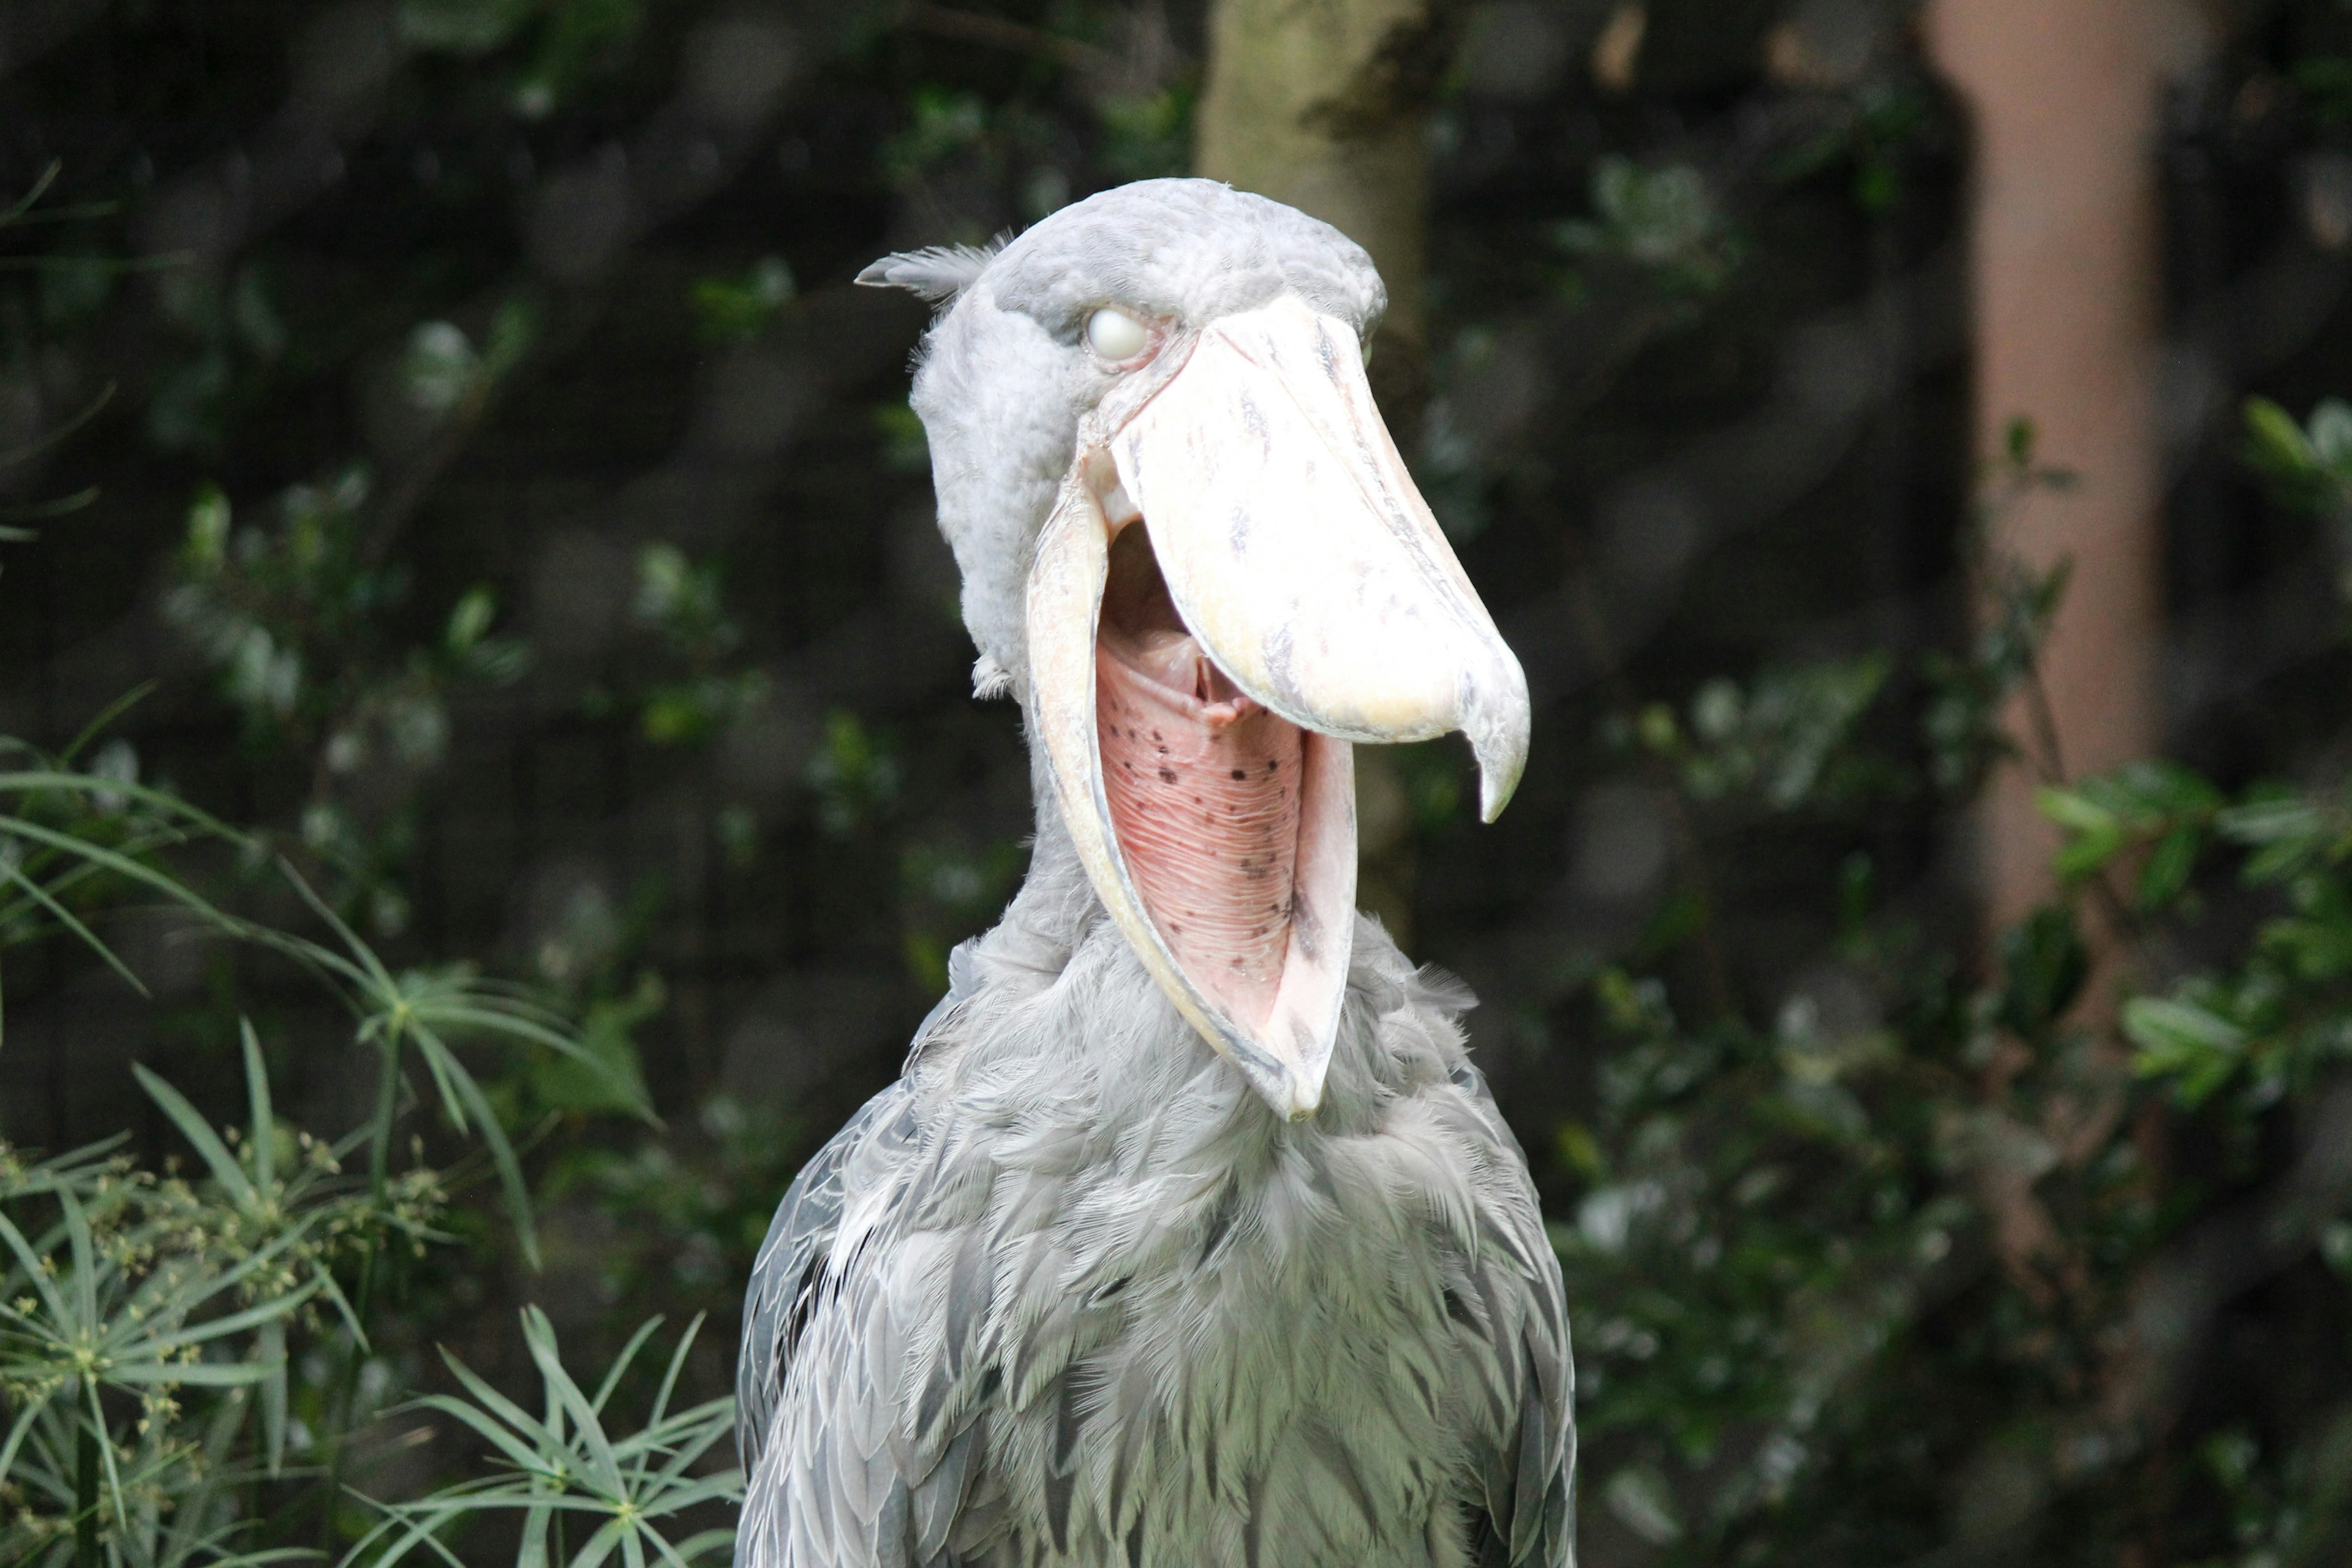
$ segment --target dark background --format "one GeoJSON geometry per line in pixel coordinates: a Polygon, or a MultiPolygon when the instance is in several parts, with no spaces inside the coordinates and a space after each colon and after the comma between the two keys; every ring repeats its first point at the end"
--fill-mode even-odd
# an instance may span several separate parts
{"type": "MultiPolygon", "coordinates": [[[[887,249],[987,237],[1125,178],[1184,172],[1205,31],[1192,5],[744,5],[656,0],[272,4],[251,0],[16,0],[0,13],[0,197],[45,186],[29,225],[0,232],[0,449],[28,447],[0,477],[20,508],[95,492],[0,555],[0,731],[53,749],[142,682],[154,689],[108,730],[114,762],[273,840],[394,962],[473,961],[613,1021],[666,1124],[649,1131],[508,1063],[502,1089],[548,1205],[549,1272],[525,1277],[488,1217],[418,1319],[487,1344],[527,1296],[584,1333],[680,1300],[715,1314],[699,1375],[719,1385],[748,1251],[800,1157],[895,1072],[910,1030],[942,988],[947,948],[992,922],[1023,866],[1028,772],[1013,708],[977,702],[905,379],[925,308],[847,280],[887,249]],[[190,519],[215,491],[256,540],[227,588],[188,564],[190,519]],[[495,668],[436,655],[453,609],[478,585],[494,596],[495,668]],[[253,673],[252,626],[302,661],[292,698],[253,673]],[[332,541],[305,557],[287,518],[323,503],[332,541]]],[[[1854,727],[1888,767],[1930,772],[1921,658],[1969,640],[1961,539],[1971,495],[1962,124],[1918,56],[1904,7],[1658,0],[1630,84],[1594,80],[1606,4],[1470,5],[1433,122],[1430,402],[1399,434],[1537,694],[1528,779],[1500,825],[1475,824],[1466,759],[1451,742],[1367,760],[1366,897],[1412,952],[1477,989],[1473,1043],[1564,1223],[1592,1184],[1559,1132],[1597,1114],[1594,976],[1622,963],[1768,1031],[1794,999],[1833,1007],[1841,890],[1864,864],[1880,910],[1962,976],[1980,969],[1964,793],[1857,785],[1827,803],[1685,805],[1633,735],[1654,703],[1684,712],[1708,681],[1885,653],[1890,672],[1854,727]],[[1595,184],[1611,159],[1677,177],[1612,216],[1595,184]],[[1836,45],[1811,73],[1773,67],[1772,32],[1797,20],[1836,45]]],[[[2352,383],[2352,159],[2313,60],[2352,47],[2352,15],[2318,0],[2244,9],[2228,47],[2169,94],[2164,125],[2168,750],[2232,784],[2324,766],[2343,727],[2346,670],[2324,531],[2271,504],[2238,462],[2240,398],[2259,390],[2297,413],[2352,383]]],[[[67,946],[10,952],[0,1136],[56,1149],[129,1128],[158,1150],[166,1131],[125,1065],[151,1064],[211,1104],[236,1094],[230,1018],[261,1017],[290,1113],[327,1127],[361,1114],[373,1069],[296,976],[129,915],[114,932],[160,1007],[67,946]]],[[[2316,1283],[2287,1321],[2341,1376],[2341,1290],[2316,1283]]],[[[1604,1563],[1649,1549],[1611,1523],[1588,1470],[1588,1549],[1604,1563]]],[[[1895,1545],[1821,1547],[1817,1562],[1908,1561],[1895,1545]]],[[[217,885],[291,906],[226,860],[217,885]]]]}

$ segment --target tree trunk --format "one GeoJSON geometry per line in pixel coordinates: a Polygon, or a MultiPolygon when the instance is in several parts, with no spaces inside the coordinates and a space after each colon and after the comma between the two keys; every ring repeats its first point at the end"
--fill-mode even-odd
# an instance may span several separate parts
{"type": "MultiPolygon", "coordinates": [[[[1929,47],[1970,109],[1975,149],[1972,233],[1977,416],[1979,450],[1991,451],[2012,419],[2032,421],[2039,461],[2074,471],[2081,483],[2068,491],[2033,493],[1998,521],[1992,547],[2040,569],[2071,558],[2074,572],[2041,668],[2063,771],[2079,778],[2154,752],[2163,739],[2157,679],[2161,640],[2161,459],[2157,407],[2158,280],[2156,137],[2166,54],[2179,51],[2181,15],[2163,0],[1937,0],[1928,16],[1929,47]]],[[[2050,895],[2056,832],[2034,806],[2035,766],[2005,767],[1990,784],[1979,824],[1984,918],[1997,933],[2050,895]]],[[[2010,733],[2025,739],[2034,729],[2022,710],[2011,714],[2010,733]]]]}
{"type": "Polygon", "coordinates": [[[1431,92],[1454,54],[1460,11],[1453,0],[1215,0],[1211,12],[1208,76],[1196,120],[1195,171],[1286,203],[1330,223],[1366,247],[1386,281],[1391,303],[1367,372],[1400,444],[1411,450],[1426,392],[1426,331],[1423,300],[1428,195],[1427,122],[1431,92]]]}
{"type": "MultiPolygon", "coordinates": [[[[1195,121],[1195,172],[1281,201],[1332,224],[1367,249],[1387,285],[1389,306],[1366,366],[1372,391],[1401,447],[1409,454],[1416,448],[1428,384],[1424,281],[1428,196],[1427,131],[1430,99],[1458,43],[1460,9],[1454,0],[1212,0],[1207,80],[1195,121]]],[[[1359,902],[1380,917],[1400,942],[1411,942],[1413,866],[1411,815],[1395,754],[1386,747],[1358,748],[1359,902]]]]}

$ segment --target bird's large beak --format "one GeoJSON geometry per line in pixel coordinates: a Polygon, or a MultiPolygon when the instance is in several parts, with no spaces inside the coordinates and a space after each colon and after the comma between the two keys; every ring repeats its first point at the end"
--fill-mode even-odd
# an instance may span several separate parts
{"type": "Polygon", "coordinates": [[[1034,557],[1027,589],[1029,723],[1045,748],[1063,817],[1100,900],[1179,1011],[1286,1118],[1303,1119],[1318,1105],[1344,994],[1354,922],[1356,858],[1351,742],[1410,742],[1465,731],[1481,767],[1483,816],[1497,816],[1522,771],[1530,721],[1525,680],[1402,462],[1370,396],[1354,331],[1290,298],[1221,321],[1170,350],[1090,416],[1034,557]]]}

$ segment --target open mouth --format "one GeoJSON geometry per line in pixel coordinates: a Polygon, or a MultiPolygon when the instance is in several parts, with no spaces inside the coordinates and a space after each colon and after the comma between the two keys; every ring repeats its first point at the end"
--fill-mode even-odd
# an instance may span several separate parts
{"type": "Polygon", "coordinates": [[[1232,1062],[1276,1112],[1296,1120],[1315,1111],[1336,1037],[1354,928],[1355,857],[1352,743],[1421,740],[1460,729],[1479,758],[1486,816],[1499,812],[1524,764],[1528,718],[1525,681],[1398,457],[1371,402],[1354,331],[1287,297],[1213,323],[1168,356],[1166,369],[1087,416],[1055,506],[1038,536],[1027,584],[1025,706],[1050,773],[1060,818],[1106,911],[1180,1015],[1232,1062]]]}
{"type": "Polygon", "coordinates": [[[1309,1024],[1329,980],[1328,926],[1346,914],[1353,886],[1336,887],[1330,851],[1344,844],[1352,870],[1351,802],[1332,796],[1349,769],[1346,742],[1308,731],[1249,698],[1217,666],[1186,626],[1169,592],[1143,521],[1122,528],[1110,545],[1097,641],[1097,743],[1111,827],[1145,910],[1181,970],[1225,1017],[1261,1037],[1284,1025],[1309,1024]],[[1292,1006],[1281,1007],[1286,982],[1292,1006]]]}

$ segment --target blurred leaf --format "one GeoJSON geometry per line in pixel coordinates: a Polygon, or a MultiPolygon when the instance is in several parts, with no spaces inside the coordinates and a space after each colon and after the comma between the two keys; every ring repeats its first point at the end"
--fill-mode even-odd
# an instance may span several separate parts
{"type": "Polygon", "coordinates": [[[475,647],[488,629],[496,613],[495,597],[487,586],[476,585],[466,593],[452,610],[444,632],[444,646],[452,653],[462,654],[475,647]]]}
{"type": "Polygon", "coordinates": [[[410,333],[400,363],[400,374],[408,399],[417,407],[436,416],[452,414],[476,392],[482,380],[482,363],[470,339],[460,328],[444,320],[419,323],[410,333]]]}
{"type": "Polygon", "coordinates": [[[2139,1049],[2138,1068],[2144,1075],[2175,1077],[2180,1100],[2192,1107],[2202,1103],[2242,1066],[2247,1037],[2243,1030],[2205,1007],[2180,998],[2138,997],[2126,1003],[2121,1019],[2124,1031],[2139,1049]]]}
{"type": "Polygon", "coordinates": [[[1628,1466],[1611,1474],[1602,1494],[1610,1511],[1634,1534],[1652,1546],[1665,1546],[1680,1539],[1685,1531],[1669,1487],[1659,1472],[1646,1466],[1628,1466]]]}
{"type": "Polygon", "coordinates": [[[703,342],[716,343],[749,342],[762,333],[796,296],[796,285],[791,270],[782,258],[770,255],[760,259],[741,277],[701,279],[693,285],[691,296],[703,342]]]}
{"type": "Polygon", "coordinates": [[[1179,175],[1189,173],[1196,89],[1189,79],[1149,93],[1108,93],[1096,97],[1094,108],[1104,132],[1103,163],[1123,181],[1179,175]]]}
{"type": "Polygon", "coordinates": [[[1867,788],[1874,774],[1849,746],[1855,728],[1885,686],[1892,664],[1881,654],[1847,660],[1766,668],[1747,689],[1723,677],[1704,683],[1691,700],[1687,730],[1664,704],[1648,704],[1634,720],[1633,733],[1644,749],[1675,763],[1686,793],[1703,802],[1750,791],[1773,811],[1790,811],[1867,788]]]}
{"type": "Polygon", "coordinates": [[[2352,405],[2333,397],[2315,404],[2306,425],[2300,425],[2278,404],[2259,396],[2247,399],[2243,411],[2247,437],[2242,456],[2248,466],[2266,479],[2273,496],[2283,506],[2339,521],[2352,518],[2352,405]]]}
{"type": "Polygon", "coordinates": [[[562,1112],[636,1115],[651,1103],[634,1036],[636,1029],[660,1014],[667,998],[658,974],[647,970],[639,974],[634,991],[624,996],[602,998],[590,1005],[580,1027],[580,1055],[534,1055],[530,1060],[529,1089],[533,1102],[545,1109],[562,1112]]]}
{"type": "Polygon", "coordinates": [[[926,472],[930,465],[926,433],[919,416],[902,400],[877,405],[874,414],[875,425],[883,440],[885,464],[894,471],[904,473],[926,472]]]}
{"type": "Polygon", "coordinates": [[[891,182],[903,185],[939,163],[980,142],[989,129],[988,108],[977,93],[926,86],[917,89],[909,104],[910,122],[880,144],[879,164],[891,182]]]}
{"type": "Polygon", "coordinates": [[[2038,910],[2001,935],[2003,986],[1996,1011],[2001,1024],[2021,1038],[2032,1042],[2044,1038],[2076,1000],[2089,974],[2089,954],[2071,915],[2062,908],[2049,907],[2038,910]]]}
{"type": "Polygon", "coordinates": [[[397,15],[402,36],[415,47],[471,56],[488,53],[507,42],[540,7],[539,0],[400,0],[397,15]]]}
{"type": "Polygon", "coordinates": [[[2144,910],[2158,910],[2172,904],[2185,889],[2204,842],[2204,836],[2196,826],[2177,827],[2159,839],[2143,866],[2138,881],[2138,903],[2144,910]]]}
{"type": "Polygon", "coordinates": [[[827,716],[823,745],[808,762],[804,778],[817,797],[820,825],[828,835],[843,837],[868,825],[896,800],[902,774],[894,748],[869,731],[855,713],[837,710],[827,716]]]}
{"type": "Polygon", "coordinates": [[[2307,97],[2315,121],[2323,125],[2337,124],[2352,119],[2352,58],[2329,55],[2310,55],[2294,62],[2292,74],[2296,85],[2307,97]]]}
{"type": "Polygon", "coordinates": [[[1572,256],[1620,258],[1649,269],[1674,289],[1704,295],[1723,286],[1740,255],[1705,176],[1689,164],[1671,164],[1650,170],[1622,156],[1607,155],[1597,161],[1590,186],[1592,219],[1564,221],[1554,229],[1555,241],[1572,256]]]}

